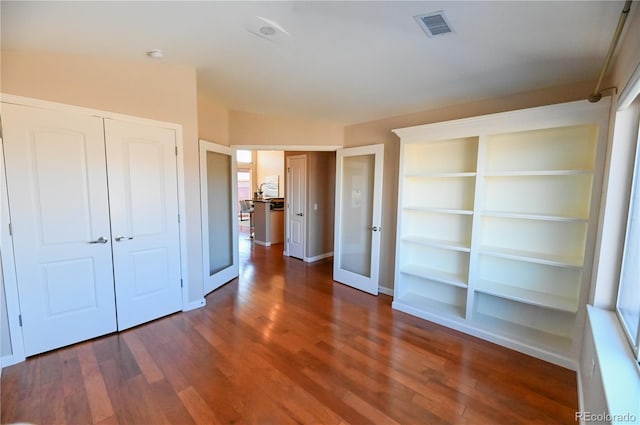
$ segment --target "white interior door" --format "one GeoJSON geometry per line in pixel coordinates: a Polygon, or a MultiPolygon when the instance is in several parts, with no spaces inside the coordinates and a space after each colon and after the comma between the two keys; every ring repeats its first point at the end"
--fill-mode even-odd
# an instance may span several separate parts
{"type": "Polygon", "coordinates": [[[287,252],[289,256],[301,259],[304,259],[305,253],[306,227],[306,155],[287,156],[287,194],[286,198],[287,206],[287,252]]]}
{"type": "Polygon", "coordinates": [[[381,227],[382,172],[383,168],[383,145],[368,146],[338,150],[336,161],[336,207],[334,249],[334,280],[372,294],[377,295],[379,285],[378,281],[381,227]]]}
{"type": "Polygon", "coordinates": [[[201,140],[200,145],[201,197],[203,240],[204,287],[206,294],[239,276],[239,265],[238,228],[237,169],[236,150],[228,147],[201,140]]]}
{"type": "Polygon", "coordinates": [[[55,112],[9,104],[2,104],[2,119],[9,199],[25,355],[32,355],[115,331],[116,325],[110,230],[104,145],[103,123],[101,118],[65,112],[55,112]]]}
{"type": "Polygon", "coordinates": [[[179,241],[179,227],[176,164],[176,148],[175,131],[170,129],[105,119],[105,131],[109,187],[113,256],[119,331],[180,310],[182,306],[179,241]]]}

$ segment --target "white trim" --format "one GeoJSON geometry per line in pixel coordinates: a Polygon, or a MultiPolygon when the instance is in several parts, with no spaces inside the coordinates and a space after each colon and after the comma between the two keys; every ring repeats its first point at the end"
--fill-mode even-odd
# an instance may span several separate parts
{"type": "MultiPolygon", "coordinates": [[[[583,380],[581,371],[582,367],[578,366],[576,372],[576,378],[578,393],[578,412],[585,412],[586,410],[584,395],[583,386],[583,380]]],[[[584,421],[583,418],[580,418],[579,425],[584,425],[584,421]]]]}
{"type": "Polygon", "coordinates": [[[14,355],[10,354],[4,356],[0,358],[0,363],[2,366],[2,368],[0,368],[0,375],[1,377],[1,372],[4,367],[12,366],[13,365],[24,361],[26,359],[23,357],[18,357],[14,355]]]}
{"type": "Polygon", "coordinates": [[[206,300],[207,299],[203,298],[195,301],[193,301],[185,305],[182,311],[185,312],[200,308],[205,306],[206,304],[206,300]]]}
{"type": "Polygon", "coordinates": [[[254,238],[253,242],[258,245],[265,246],[265,247],[269,247],[273,244],[270,242],[266,242],[260,241],[254,238]]]}
{"type": "Polygon", "coordinates": [[[303,261],[309,263],[317,261],[324,259],[333,257],[333,251],[329,252],[310,257],[305,257],[303,261]]]}
{"type": "Polygon", "coordinates": [[[288,151],[292,152],[294,151],[298,152],[307,151],[336,151],[344,146],[338,145],[230,145],[231,148],[239,150],[269,151],[288,151]]]}
{"type": "Polygon", "coordinates": [[[625,109],[629,107],[634,100],[640,95],[640,62],[622,91],[619,96],[618,101],[617,110],[620,111],[625,109]]]}
{"type": "Polygon", "coordinates": [[[601,378],[609,414],[614,415],[634,414],[637,422],[640,418],[640,370],[615,313],[588,305],[587,310],[595,347],[596,356],[600,370],[601,378]]]}
{"type": "Polygon", "coordinates": [[[177,154],[176,158],[177,172],[178,199],[179,221],[180,253],[180,265],[182,285],[182,297],[183,311],[189,300],[189,290],[190,286],[188,262],[186,206],[184,158],[183,135],[182,126],[178,126],[175,129],[177,154]]]}
{"type": "MultiPolygon", "coordinates": [[[[22,329],[19,322],[20,308],[12,238],[8,232],[10,220],[10,209],[5,176],[6,178],[4,163],[4,149],[2,140],[0,137],[0,191],[2,194],[0,197],[0,246],[2,266],[3,280],[8,318],[9,329],[12,352],[11,357],[15,363],[22,361],[26,358],[24,352],[24,345],[22,333],[22,329]]],[[[2,365],[5,366],[11,364],[3,359],[2,365]]]]}
{"type": "Polygon", "coordinates": [[[558,127],[569,125],[589,124],[600,121],[602,116],[608,113],[611,103],[610,99],[604,99],[596,105],[585,100],[544,106],[454,120],[397,129],[391,131],[402,139],[404,143],[424,142],[426,133],[429,140],[434,141],[466,137],[474,137],[480,134],[506,133],[527,130],[558,127]]]}
{"type": "Polygon", "coordinates": [[[393,297],[394,295],[394,290],[390,288],[382,286],[379,286],[378,291],[379,289],[379,293],[393,297]]]}

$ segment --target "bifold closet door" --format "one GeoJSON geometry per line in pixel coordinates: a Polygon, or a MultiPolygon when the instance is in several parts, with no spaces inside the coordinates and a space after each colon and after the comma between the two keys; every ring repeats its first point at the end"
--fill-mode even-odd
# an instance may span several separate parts
{"type": "Polygon", "coordinates": [[[118,329],[122,330],[180,310],[182,306],[179,242],[178,200],[177,195],[175,130],[133,123],[105,119],[105,130],[113,254],[118,321],[118,329]]]}
{"type": "Polygon", "coordinates": [[[32,355],[115,331],[116,323],[108,201],[103,126],[102,118],[74,113],[58,112],[2,103],[2,119],[7,179],[16,270],[20,303],[25,355],[32,355]]]}

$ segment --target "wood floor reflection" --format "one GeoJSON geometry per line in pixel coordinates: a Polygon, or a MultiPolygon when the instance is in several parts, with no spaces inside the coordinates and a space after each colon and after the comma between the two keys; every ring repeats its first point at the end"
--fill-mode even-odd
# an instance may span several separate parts
{"type": "Polygon", "coordinates": [[[240,277],[207,296],[207,307],[174,315],[122,332],[37,356],[2,371],[0,423],[20,421],[47,424],[290,424],[573,424],[577,403],[575,373],[503,348],[392,310],[390,296],[374,297],[331,281],[332,261],[309,264],[282,256],[282,246],[260,247],[242,237],[240,277]]]}

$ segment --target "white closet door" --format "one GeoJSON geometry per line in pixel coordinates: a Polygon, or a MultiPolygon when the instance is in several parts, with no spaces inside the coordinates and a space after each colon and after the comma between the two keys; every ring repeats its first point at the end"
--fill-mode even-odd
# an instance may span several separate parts
{"type": "Polygon", "coordinates": [[[115,331],[116,325],[109,218],[102,118],[71,113],[55,112],[3,103],[2,114],[6,167],[12,223],[15,259],[22,320],[25,355],[32,355],[115,331]]]}
{"type": "Polygon", "coordinates": [[[179,243],[178,201],[177,194],[175,140],[175,130],[105,119],[105,130],[112,230],[115,283],[117,297],[118,329],[122,330],[180,310],[182,306],[179,243]]]}

